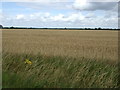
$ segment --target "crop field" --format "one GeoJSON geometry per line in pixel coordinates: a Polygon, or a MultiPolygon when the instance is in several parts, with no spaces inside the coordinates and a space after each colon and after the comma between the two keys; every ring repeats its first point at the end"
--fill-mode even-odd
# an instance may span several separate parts
{"type": "Polygon", "coordinates": [[[118,31],[102,31],[86,30],[88,31],[82,30],[49,30],[27,29],[26,30],[20,29],[9,29],[7,30],[3,29],[2,32],[2,55],[3,61],[2,59],[3,71],[3,88],[108,88],[119,87],[118,78],[118,69],[117,65],[118,61],[118,31]],[[25,63],[26,59],[32,63],[25,63]]]}

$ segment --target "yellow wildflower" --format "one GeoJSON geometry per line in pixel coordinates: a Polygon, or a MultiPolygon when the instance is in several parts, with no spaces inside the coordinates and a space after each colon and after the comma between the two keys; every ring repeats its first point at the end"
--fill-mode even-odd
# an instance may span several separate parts
{"type": "Polygon", "coordinates": [[[26,58],[25,63],[26,63],[30,65],[33,63],[29,60],[27,59],[26,58]]]}

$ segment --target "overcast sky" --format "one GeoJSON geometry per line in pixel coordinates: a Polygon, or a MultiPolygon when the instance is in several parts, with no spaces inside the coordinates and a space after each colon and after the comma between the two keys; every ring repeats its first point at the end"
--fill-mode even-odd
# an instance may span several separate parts
{"type": "Polygon", "coordinates": [[[0,8],[0,20],[2,20],[2,22],[1,22],[3,26],[15,26],[34,27],[78,27],[76,28],[83,27],[90,27],[95,28],[93,27],[111,28],[118,28],[118,6],[117,2],[108,2],[110,0],[106,0],[107,2],[90,2],[90,0],[60,0],[54,0],[54,3],[53,0],[44,0],[44,2],[40,0],[39,2],[34,2],[31,0],[33,2],[28,2],[28,0],[25,2],[17,2],[17,0],[13,0],[14,1],[10,2],[11,0],[7,0],[7,2],[1,2],[2,4],[2,8],[0,8]]]}

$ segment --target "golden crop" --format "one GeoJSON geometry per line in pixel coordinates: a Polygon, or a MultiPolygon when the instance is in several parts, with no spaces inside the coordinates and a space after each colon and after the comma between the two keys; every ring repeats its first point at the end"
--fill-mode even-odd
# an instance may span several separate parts
{"type": "Polygon", "coordinates": [[[118,31],[89,31],[67,30],[3,30],[2,33],[2,40],[3,50],[4,52],[17,53],[28,53],[37,54],[39,53],[46,56],[60,56],[77,57],[96,58],[113,60],[117,60],[118,56],[118,31]]]}

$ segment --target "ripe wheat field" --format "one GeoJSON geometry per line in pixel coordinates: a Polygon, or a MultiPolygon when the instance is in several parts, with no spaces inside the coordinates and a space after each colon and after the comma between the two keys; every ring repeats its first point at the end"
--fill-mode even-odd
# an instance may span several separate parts
{"type": "Polygon", "coordinates": [[[70,88],[83,88],[87,87],[91,88],[96,87],[102,88],[107,87],[119,87],[117,78],[118,74],[117,68],[118,52],[118,31],[97,31],[67,30],[37,30],[33,29],[23,30],[24,29],[16,30],[12,29],[4,30],[3,28],[2,33],[2,39],[3,71],[3,86],[4,88],[13,87],[21,88],[22,87],[36,88],[40,87],[47,88],[70,88]],[[33,65],[28,65],[24,63],[25,58],[31,60],[32,64],[33,65]],[[14,84],[13,82],[14,79],[14,84]]]}

